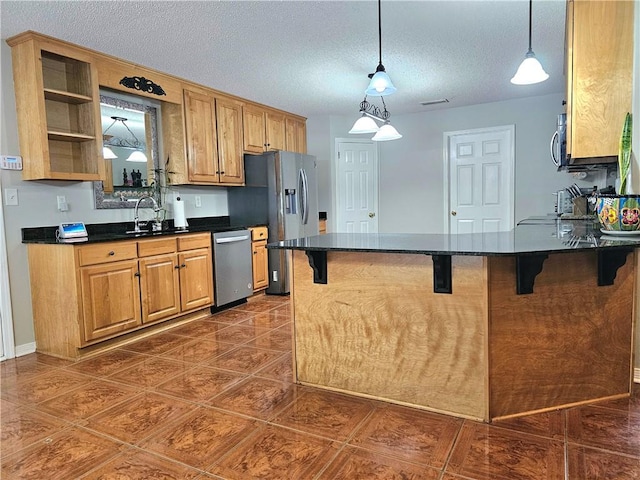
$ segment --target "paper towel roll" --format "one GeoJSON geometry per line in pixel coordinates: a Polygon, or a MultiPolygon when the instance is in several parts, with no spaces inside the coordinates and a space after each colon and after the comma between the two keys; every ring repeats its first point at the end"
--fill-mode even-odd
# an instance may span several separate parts
{"type": "Polygon", "coordinates": [[[174,217],[174,227],[180,229],[184,229],[188,227],[188,224],[186,219],[185,212],[184,202],[178,196],[174,201],[173,209],[174,217]]]}

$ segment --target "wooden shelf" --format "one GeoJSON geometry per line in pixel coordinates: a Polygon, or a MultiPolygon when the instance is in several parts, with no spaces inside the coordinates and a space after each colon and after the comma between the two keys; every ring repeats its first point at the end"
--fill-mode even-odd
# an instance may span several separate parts
{"type": "Polygon", "coordinates": [[[78,133],[74,133],[48,130],[47,133],[49,140],[65,141],[70,142],[82,142],[91,141],[95,140],[95,136],[87,135],[78,133]]]}
{"type": "Polygon", "coordinates": [[[54,89],[44,88],[45,99],[55,101],[71,104],[76,104],[89,103],[93,101],[93,98],[88,96],[54,89]]]}

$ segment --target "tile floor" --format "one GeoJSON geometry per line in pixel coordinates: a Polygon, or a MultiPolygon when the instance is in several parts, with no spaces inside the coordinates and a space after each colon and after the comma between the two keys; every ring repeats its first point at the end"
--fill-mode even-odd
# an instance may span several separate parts
{"type": "Polygon", "coordinates": [[[490,425],[291,384],[291,327],[287,298],[260,296],[246,304],[75,364],[36,353],[1,363],[1,479],[350,479],[425,479],[436,480],[489,479],[640,479],[640,389],[638,384],[631,399],[529,416],[490,425]]]}

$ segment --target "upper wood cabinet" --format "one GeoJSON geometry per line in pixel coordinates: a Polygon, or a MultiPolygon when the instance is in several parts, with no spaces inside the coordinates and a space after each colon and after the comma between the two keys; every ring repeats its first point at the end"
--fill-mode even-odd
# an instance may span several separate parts
{"type": "MultiPolygon", "coordinates": [[[[283,113],[263,108],[257,105],[247,104],[243,107],[244,152],[259,154],[268,151],[282,150],[295,151],[290,149],[287,140],[290,134],[287,130],[287,123],[290,118],[283,113]]],[[[299,131],[293,134],[296,139],[300,135],[299,131]]],[[[305,137],[305,152],[299,153],[306,153],[306,134],[305,137]]],[[[295,120],[304,124],[304,122],[296,118],[295,120]]]]}
{"type": "Polygon", "coordinates": [[[82,50],[48,41],[30,32],[6,40],[12,48],[13,74],[16,99],[18,128],[20,140],[20,152],[23,158],[23,179],[100,180],[105,177],[104,164],[102,157],[102,141],[97,73],[92,57],[82,50]]]}
{"type": "Polygon", "coordinates": [[[209,94],[189,89],[184,89],[184,105],[188,179],[190,183],[201,184],[236,184],[240,185],[244,183],[244,172],[241,140],[242,136],[241,123],[241,104],[235,101],[215,97],[209,94]]]}
{"type": "Polygon", "coordinates": [[[286,139],[285,140],[285,149],[288,151],[305,154],[307,153],[306,138],[306,125],[305,121],[292,117],[286,117],[285,124],[286,139]]]}
{"type": "Polygon", "coordinates": [[[600,162],[615,162],[618,154],[619,141],[626,113],[631,111],[634,26],[633,1],[568,0],[567,8],[567,153],[571,158],[571,163],[580,164],[580,159],[601,157],[600,162]]]}

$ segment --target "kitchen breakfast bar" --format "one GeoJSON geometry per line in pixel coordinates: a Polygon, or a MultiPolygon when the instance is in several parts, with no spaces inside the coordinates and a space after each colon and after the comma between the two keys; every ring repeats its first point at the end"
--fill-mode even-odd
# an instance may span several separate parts
{"type": "Polygon", "coordinates": [[[579,233],[565,236],[551,226],[519,225],[514,231],[485,234],[329,234],[274,243],[267,247],[290,250],[292,267],[290,272],[294,341],[294,377],[299,383],[489,422],[495,420],[601,400],[628,397],[632,383],[634,317],[638,304],[637,267],[639,243],[632,237],[608,237],[585,223],[579,233]]]}

